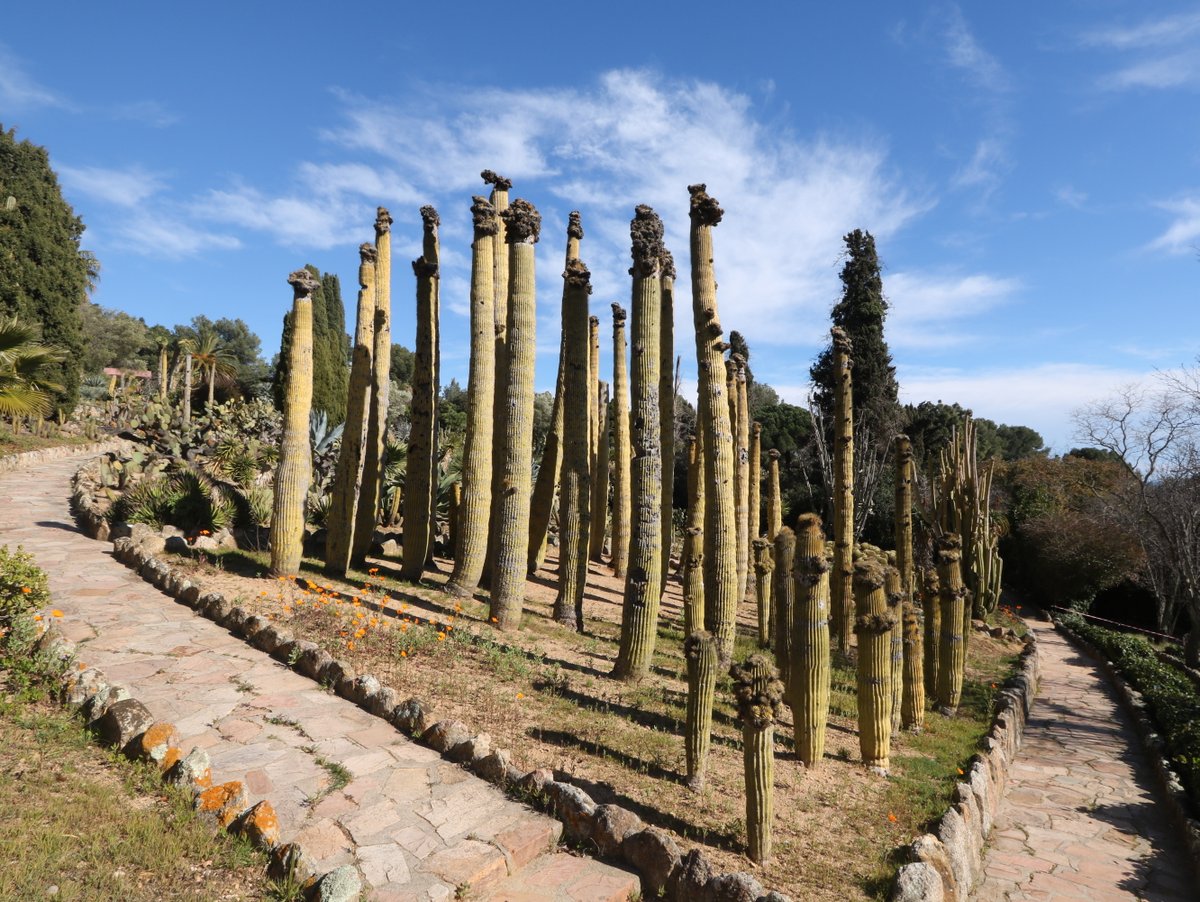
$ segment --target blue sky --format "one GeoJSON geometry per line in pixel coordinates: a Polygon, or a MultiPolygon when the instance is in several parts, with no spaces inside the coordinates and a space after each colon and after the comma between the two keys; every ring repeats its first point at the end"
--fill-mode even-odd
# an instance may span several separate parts
{"type": "MultiPolygon", "coordinates": [[[[829,309],[840,295],[841,235],[858,226],[876,234],[891,311],[886,329],[905,401],[954,400],[997,422],[1032,426],[1061,452],[1074,444],[1070,411],[1126,382],[1193,361],[1200,350],[1196,288],[1200,280],[1200,4],[1065,0],[1051,4],[797,3],[397,4],[343,8],[314,3],[86,4],[14,5],[0,23],[0,124],[49,149],[67,196],[88,227],[84,243],[104,265],[96,302],[173,326],[200,313],[246,319],[272,355],[291,295],[285,276],[306,262],[339,274],[352,311],[359,242],[371,239],[375,205],[388,205],[394,217],[394,338],[412,346],[414,282],[406,260],[419,255],[420,205],[433,202],[443,217],[443,375],[466,381],[470,194],[482,193],[481,168],[505,173],[545,217],[539,252],[539,389],[553,386],[566,213],[582,210],[585,260],[593,271],[593,308],[608,333],[612,300],[629,303],[628,221],[637,202],[659,210],[681,271],[676,348],[692,348],[687,266],[687,183],[705,181],[727,212],[715,235],[721,321],[748,336],[756,377],[804,404],[809,364],[827,335],[829,309]]],[[[694,385],[694,351],[684,358],[685,386],[694,385]]]]}

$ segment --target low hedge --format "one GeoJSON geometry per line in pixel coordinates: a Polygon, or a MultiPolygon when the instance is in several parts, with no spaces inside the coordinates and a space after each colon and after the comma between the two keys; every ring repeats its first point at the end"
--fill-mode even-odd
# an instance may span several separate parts
{"type": "Polygon", "coordinates": [[[1077,614],[1064,614],[1060,621],[1104,654],[1136,690],[1144,697],[1150,713],[1162,734],[1170,761],[1181,780],[1195,811],[1200,813],[1200,694],[1188,676],[1177,668],[1161,661],[1147,641],[1143,638],[1106,629],[1089,623],[1077,614]]]}

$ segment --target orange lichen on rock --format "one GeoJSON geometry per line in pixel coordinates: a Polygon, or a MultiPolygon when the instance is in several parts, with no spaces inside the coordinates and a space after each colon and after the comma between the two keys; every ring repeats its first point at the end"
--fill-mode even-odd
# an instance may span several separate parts
{"type": "Polygon", "coordinates": [[[165,762],[173,750],[176,756],[170,763],[179,758],[179,751],[174,745],[179,739],[179,734],[175,726],[168,722],[156,722],[137,739],[137,756],[143,760],[158,762],[164,768],[171,766],[165,762]]]}
{"type": "Polygon", "coordinates": [[[227,827],[236,820],[246,806],[247,796],[244,784],[240,781],[231,781],[205,789],[197,795],[194,805],[198,813],[215,817],[217,824],[222,827],[227,827]]]}
{"type": "Polygon", "coordinates": [[[272,848],[278,843],[280,835],[279,823],[275,810],[269,801],[262,800],[247,811],[239,818],[235,830],[245,836],[253,844],[261,848],[272,848]]]}
{"type": "Polygon", "coordinates": [[[160,770],[164,773],[172,768],[182,757],[182,750],[178,747],[171,744],[166,750],[159,764],[160,770]]]}

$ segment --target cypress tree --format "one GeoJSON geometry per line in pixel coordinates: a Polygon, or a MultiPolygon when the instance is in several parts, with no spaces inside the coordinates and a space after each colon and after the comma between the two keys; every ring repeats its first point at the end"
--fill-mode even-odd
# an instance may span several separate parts
{"type": "MultiPolygon", "coordinates": [[[[330,273],[321,274],[315,266],[307,263],[304,268],[313,276],[317,286],[313,293],[312,327],[313,383],[312,411],[325,411],[331,426],[345,421],[349,376],[348,362],[349,352],[349,338],[345,330],[345,315],[338,276],[330,273]]],[[[280,355],[272,383],[272,392],[276,406],[282,409],[292,335],[292,314],[289,310],[284,316],[280,355]]]]}

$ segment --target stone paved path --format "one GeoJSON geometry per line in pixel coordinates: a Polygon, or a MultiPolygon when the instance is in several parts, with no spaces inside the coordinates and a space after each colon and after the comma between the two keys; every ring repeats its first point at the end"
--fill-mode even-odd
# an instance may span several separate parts
{"type": "Polygon", "coordinates": [[[1047,621],[1029,621],[1037,632],[1042,662],[1041,685],[1025,731],[1024,744],[1012,766],[1008,791],[997,814],[984,864],[985,877],[974,897],[977,902],[1029,900],[1196,902],[1200,894],[1188,865],[1187,850],[1153,789],[1151,770],[1130,720],[1100,669],[1086,656],[1074,649],[1047,621]]]}
{"type": "Polygon", "coordinates": [[[123,685],[159,719],[175,723],[182,737],[181,748],[204,747],[210,756],[214,781],[243,780],[252,803],[267,797],[278,813],[283,841],[299,841],[320,873],[343,864],[354,863],[371,889],[370,899],[422,902],[455,898],[456,889],[469,883],[472,899],[593,902],[624,902],[639,883],[632,873],[588,859],[552,852],[562,825],[504,796],[499,790],[401,734],[390,725],[316,685],[150,586],[111,557],[111,545],[86,538],[76,530],[67,505],[70,477],[86,459],[84,455],[0,476],[0,544],[23,545],[49,574],[54,605],[66,615],[59,622],[65,636],[78,644],[79,659],[103,672],[110,683],[123,685]],[[350,775],[346,786],[334,789],[337,766],[350,775]],[[553,871],[556,879],[534,879],[535,874],[553,871]]]}

